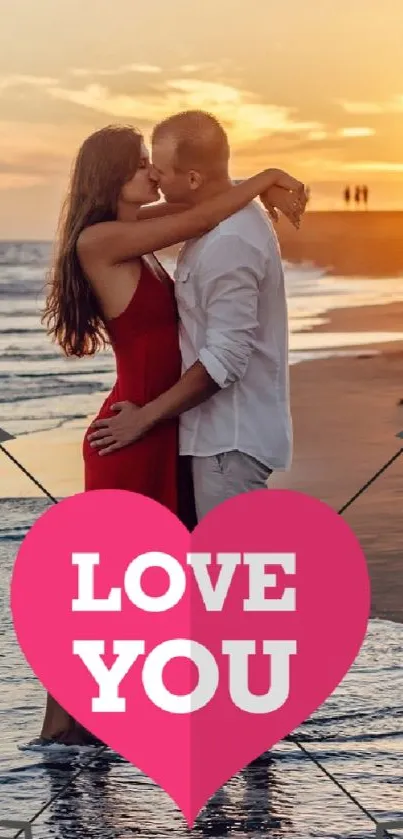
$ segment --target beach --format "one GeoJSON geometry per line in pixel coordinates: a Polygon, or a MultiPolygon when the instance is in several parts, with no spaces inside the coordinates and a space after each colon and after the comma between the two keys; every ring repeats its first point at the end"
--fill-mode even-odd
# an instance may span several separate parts
{"type": "MultiPolygon", "coordinates": [[[[268,486],[305,492],[338,509],[403,446],[395,436],[403,427],[403,313],[403,284],[398,271],[372,276],[369,271],[326,274],[315,262],[315,247],[304,264],[293,260],[287,245],[283,246],[290,329],[290,380],[294,435],[294,456],[291,470],[271,478],[268,486]]],[[[372,589],[372,618],[361,652],[340,686],[296,734],[338,780],[380,819],[397,818],[400,808],[402,735],[400,718],[403,635],[402,517],[403,455],[346,511],[345,518],[358,537],[367,559],[372,589]]],[[[3,249],[0,242],[0,328],[0,426],[17,438],[3,445],[58,499],[83,490],[81,448],[84,431],[114,379],[113,359],[107,354],[75,363],[62,360],[38,326],[44,263],[43,249],[26,245],[3,249]]],[[[3,776],[2,818],[29,818],[83,765],[79,755],[66,764],[64,755],[38,759],[38,753],[18,749],[36,736],[44,701],[43,690],[19,649],[9,610],[9,588],[14,559],[23,538],[51,501],[0,451],[0,613],[5,614],[3,648],[5,678],[0,680],[0,709],[6,721],[2,746],[3,776]]],[[[317,769],[292,743],[282,742],[224,785],[199,816],[196,831],[224,837],[229,831],[258,836],[372,836],[374,826],[317,769]]],[[[62,795],[34,826],[37,839],[48,839],[57,825],[58,836],[107,836],[112,839],[136,832],[147,837],[186,834],[176,807],[161,790],[125,761],[109,756],[91,772],[84,772],[75,783],[67,803],[62,795]],[[91,798],[90,812],[82,803],[91,798]]],[[[166,267],[172,266],[173,253],[162,254],[166,267]]],[[[371,249],[365,257],[371,264],[371,249]]]]}
{"type": "MultiPolygon", "coordinates": [[[[327,358],[309,355],[310,360],[292,364],[290,371],[291,400],[294,429],[294,457],[290,472],[276,474],[270,481],[270,487],[287,488],[310,494],[338,509],[403,445],[395,436],[403,427],[403,405],[398,404],[403,398],[403,281],[395,278],[396,289],[400,290],[402,299],[383,304],[331,309],[319,318],[306,318],[293,332],[293,342],[308,338],[326,349],[327,336],[338,335],[337,354],[332,350],[327,358]],[[397,340],[379,344],[379,334],[395,336],[397,340]],[[351,335],[363,337],[359,344],[351,348],[351,335]]],[[[372,583],[372,616],[403,622],[402,525],[403,455],[346,511],[345,518],[355,532],[366,554],[372,583]]],[[[5,444],[6,449],[20,460],[55,497],[63,497],[82,491],[81,441],[87,421],[77,416],[60,427],[25,434],[5,444]]],[[[40,497],[42,493],[3,456],[0,462],[0,498],[40,497]]],[[[308,213],[298,237],[301,250],[317,258],[316,250],[312,250],[314,220],[308,213]]],[[[346,213],[339,221],[339,235],[356,224],[358,237],[364,223],[363,214],[346,213]]],[[[350,252],[351,264],[343,275],[359,277],[363,284],[368,274],[363,263],[361,273],[354,274],[357,256],[344,237],[344,250],[350,252]]],[[[365,260],[373,265],[380,263],[378,237],[368,239],[365,260]]],[[[324,235],[325,224],[332,227],[335,214],[312,214],[317,225],[317,237],[324,235]]],[[[295,236],[288,228],[289,243],[282,241],[282,229],[278,229],[284,257],[292,262],[290,241],[295,236]]],[[[403,214],[385,214],[393,217],[392,242],[398,229],[403,232],[403,214]]],[[[386,258],[390,252],[389,240],[385,238],[383,249],[386,258]]],[[[372,213],[367,213],[369,228],[373,229],[372,213]]],[[[395,275],[400,274],[396,262],[395,275]]],[[[384,278],[392,277],[384,270],[384,278]]],[[[335,275],[334,286],[340,281],[335,275]]]]}

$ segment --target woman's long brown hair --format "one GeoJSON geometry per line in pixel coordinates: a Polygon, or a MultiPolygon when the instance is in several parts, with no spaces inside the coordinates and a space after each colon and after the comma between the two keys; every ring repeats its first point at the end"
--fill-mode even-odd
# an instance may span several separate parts
{"type": "Polygon", "coordinates": [[[76,248],[79,236],[87,226],[116,219],[120,192],[125,183],[132,179],[139,165],[142,136],[132,127],[108,126],[94,133],[87,138],[80,149],[74,164],[70,185],[60,216],[57,246],[48,281],[48,290],[42,322],[46,325],[48,334],[57,342],[67,356],[77,356],[92,355],[106,344],[107,340],[104,320],[97,299],[81,267],[76,248]]]}

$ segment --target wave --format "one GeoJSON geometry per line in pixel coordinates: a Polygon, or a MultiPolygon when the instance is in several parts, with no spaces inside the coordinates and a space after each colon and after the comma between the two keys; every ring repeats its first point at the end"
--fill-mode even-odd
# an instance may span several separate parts
{"type": "Polygon", "coordinates": [[[361,734],[357,733],[350,735],[333,735],[325,734],[315,737],[311,737],[299,731],[293,735],[298,741],[305,743],[313,743],[324,744],[329,743],[333,744],[342,743],[363,743],[398,738],[403,738],[403,729],[398,730],[385,730],[381,732],[366,732],[361,734]]]}
{"type": "Polygon", "coordinates": [[[10,309],[9,308],[4,311],[0,311],[0,317],[7,319],[7,320],[15,318],[27,318],[38,319],[38,309],[31,306],[26,306],[24,309],[23,307],[10,309]]]}
{"type": "MultiPolygon", "coordinates": [[[[43,416],[25,415],[19,418],[17,422],[29,422],[36,423],[34,422],[53,421],[57,421],[58,423],[57,428],[62,424],[69,423],[76,420],[87,419],[88,415],[88,412],[84,413],[77,413],[71,412],[68,416],[59,414],[59,415],[53,413],[48,417],[44,418],[43,416]]],[[[22,434],[18,434],[18,436],[22,436],[22,434]]],[[[29,431],[24,433],[31,433],[29,431]]]]}
{"type": "Polygon", "coordinates": [[[39,328],[19,329],[12,328],[8,329],[1,329],[1,335],[27,335],[40,334],[47,336],[43,328],[39,328]]]}
{"type": "Polygon", "coordinates": [[[25,530],[21,529],[21,531],[16,533],[10,530],[4,533],[0,533],[0,542],[16,542],[20,543],[27,534],[31,528],[26,528],[25,530]]]}
{"type": "Polygon", "coordinates": [[[6,399],[0,399],[0,405],[6,405],[12,403],[23,403],[35,400],[40,401],[46,400],[50,397],[89,395],[96,393],[103,393],[110,390],[110,386],[102,382],[95,381],[79,383],[64,381],[59,381],[60,389],[55,391],[54,380],[47,390],[42,389],[32,393],[27,393],[26,390],[8,394],[6,399]]]}
{"type": "MultiPolygon", "coordinates": [[[[3,380],[7,381],[10,380],[15,381],[21,379],[33,380],[37,379],[41,380],[50,378],[54,380],[54,383],[62,384],[67,383],[73,378],[91,375],[97,376],[102,375],[106,375],[114,372],[113,368],[96,368],[98,369],[62,371],[45,372],[45,371],[34,373],[6,373],[0,372],[0,381],[3,380]]],[[[42,357],[38,357],[38,360],[43,360],[42,357]]]]}
{"type": "Polygon", "coordinates": [[[31,283],[29,284],[22,281],[16,286],[14,281],[8,285],[3,282],[0,284],[1,292],[3,299],[14,300],[35,300],[37,306],[41,307],[44,299],[44,283],[42,283],[36,287],[31,283]]]}
{"type": "Polygon", "coordinates": [[[53,361],[60,358],[60,352],[49,353],[43,352],[45,353],[31,354],[27,355],[27,353],[16,352],[12,351],[13,352],[3,352],[2,355],[3,360],[5,359],[8,361],[41,361],[53,361]]]}
{"type": "Polygon", "coordinates": [[[52,243],[43,241],[33,242],[20,242],[4,241],[0,243],[0,264],[2,267],[29,266],[46,266],[49,262],[52,250],[52,243]]]}

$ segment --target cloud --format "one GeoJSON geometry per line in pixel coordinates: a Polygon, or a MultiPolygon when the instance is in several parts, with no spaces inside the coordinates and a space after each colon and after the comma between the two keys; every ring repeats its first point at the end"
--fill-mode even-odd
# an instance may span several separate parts
{"type": "Polygon", "coordinates": [[[308,134],[293,134],[288,133],[265,137],[254,143],[245,144],[243,148],[237,150],[236,154],[233,158],[232,170],[240,177],[250,175],[271,165],[278,166],[305,181],[316,181],[319,173],[328,169],[327,160],[331,159],[330,168],[332,175],[340,177],[340,159],[335,163],[335,158],[343,155],[343,145],[345,141],[334,133],[328,133],[325,139],[320,141],[310,138],[308,134]]]}
{"type": "Polygon", "coordinates": [[[308,139],[315,142],[322,142],[328,138],[328,133],[324,130],[314,130],[308,132],[308,139]]]}
{"type": "MultiPolygon", "coordinates": [[[[0,95],[4,91],[3,103],[8,102],[11,119],[0,121],[0,173],[2,188],[15,188],[63,179],[67,176],[74,154],[86,135],[107,122],[127,122],[138,126],[148,139],[150,127],[170,114],[186,109],[201,109],[214,113],[228,130],[232,151],[232,170],[239,177],[268,165],[275,157],[276,165],[294,170],[305,179],[314,177],[313,173],[334,177],[350,172],[402,174],[403,163],[385,161],[385,148],[379,144],[379,135],[374,141],[375,130],[357,118],[357,125],[339,127],[303,117],[297,108],[274,104],[232,82],[220,81],[219,71],[211,77],[185,76],[185,71],[199,73],[196,65],[184,64],[176,77],[164,77],[162,69],[152,65],[127,63],[112,70],[76,68],[71,71],[70,82],[63,83],[51,77],[19,74],[0,76],[0,95]],[[13,89],[25,87],[30,94],[22,110],[13,89]],[[360,142],[354,143],[353,138],[366,139],[366,154],[370,160],[363,161],[360,142]],[[123,72],[133,72],[132,80],[117,78],[123,72]],[[48,122],[40,123],[40,115],[46,116],[48,122]],[[18,121],[19,113],[25,114],[25,120],[18,121]],[[60,113],[67,114],[65,121],[61,119],[60,113]],[[107,75],[113,76],[108,84],[107,75]],[[29,110],[32,101],[32,115],[29,110]]],[[[345,109],[361,104],[344,102],[345,109]]],[[[401,100],[395,97],[394,106],[401,100]]]]}
{"type": "Polygon", "coordinates": [[[50,86],[58,83],[58,79],[54,78],[19,74],[13,74],[0,77],[0,92],[15,87],[23,86],[42,88],[46,89],[50,86]]]}
{"type": "Polygon", "coordinates": [[[339,135],[346,138],[360,138],[367,137],[376,135],[375,129],[368,127],[351,127],[347,128],[343,128],[338,131],[339,135]]]}
{"type": "Polygon", "coordinates": [[[208,108],[224,105],[234,105],[240,102],[243,94],[235,87],[217,82],[204,80],[186,79],[179,78],[167,81],[166,86],[168,89],[183,95],[187,100],[189,107],[209,109],[208,108]]]}
{"type": "Polygon", "coordinates": [[[86,133],[82,126],[53,125],[46,123],[23,123],[0,120],[0,173],[4,189],[8,183],[11,188],[19,188],[25,185],[34,185],[45,182],[65,180],[70,170],[74,154],[84,138],[86,133]]]}
{"type": "Polygon", "coordinates": [[[0,172],[0,190],[21,189],[34,187],[42,184],[46,181],[43,176],[27,174],[0,172]]]}
{"type": "Polygon", "coordinates": [[[110,118],[151,122],[156,121],[166,115],[166,110],[163,97],[156,101],[142,97],[131,96],[126,94],[111,94],[107,87],[96,84],[91,84],[82,89],[75,90],[59,87],[53,87],[48,90],[49,95],[54,98],[87,108],[102,114],[110,118]]]}
{"type": "Polygon", "coordinates": [[[379,161],[360,161],[358,162],[347,162],[338,166],[344,171],[356,171],[372,173],[397,174],[403,174],[403,163],[399,162],[379,161]]]}
{"type": "Polygon", "coordinates": [[[112,94],[108,87],[98,84],[90,84],[78,90],[55,86],[49,87],[48,92],[51,97],[72,103],[95,111],[113,119],[134,121],[138,124],[144,123],[152,125],[172,113],[188,109],[202,109],[216,114],[229,130],[232,145],[242,145],[246,142],[253,142],[266,135],[273,135],[281,132],[289,134],[323,131],[323,125],[315,121],[306,121],[298,119],[296,109],[265,103],[250,92],[240,90],[233,86],[207,80],[178,78],[166,81],[159,90],[147,95],[112,94]]]}
{"type": "Polygon", "coordinates": [[[343,161],[339,159],[320,157],[305,158],[302,162],[304,167],[311,169],[315,173],[319,173],[323,176],[325,175],[337,177],[344,173],[359,173],[393,175],[403,174],[403,162],[387,161],[377,160],[343,161]]]}
{"type": "Polygon", "coordinates": [[[346,101],[340,100],[336,101],[347,113],[357,115],[375,115],[403,113],[403,95],[398,95],[387,100],[379,102],[346,101]]]}
{"type": "Polygon", "coordinates": [[[190,73],[199,72],[202,68],[203,70],[203,65],[202,65],[187,64],[183,65],[178,68],[180,72],[185,74],[190,73]]]}
{"type": "Polygon", "coordinates": [[[66,166],[66,157],[50,150],[44,151],[39,150],[21,152],[13,158],[12,156],[5,154],[0,159],[0,175],[6,175],[37,176],[65,174],[66,166]]]}
{"type": "Polygon", "coordinates": [[[71,74],[78,77],[109,77],[121,75],[128,73],[134,73],[150,75],[158,74],[162,73],[162,68],[156,65],[140,64],[129,64],[119,66],[116,68],[106,69],[84,68],[74,68],[70,70],[71,74]]]}

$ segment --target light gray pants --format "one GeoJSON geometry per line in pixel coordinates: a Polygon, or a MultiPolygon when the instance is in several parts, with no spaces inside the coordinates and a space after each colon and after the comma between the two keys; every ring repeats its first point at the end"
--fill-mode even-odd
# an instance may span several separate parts
{"type": "Polygon", "coordinates": [[[198,522],[212,509],[230,498],[249,491],[267,488],[267,481],[273,471],[253,457],[236,450],[205,457],[193,456],[192,461],[192,469],[197,518],[198,522]]]}

